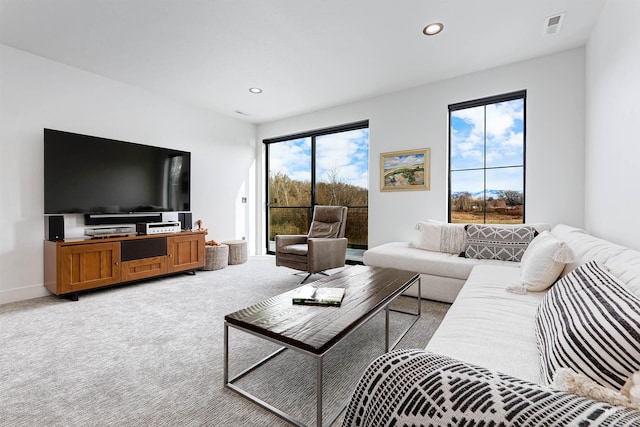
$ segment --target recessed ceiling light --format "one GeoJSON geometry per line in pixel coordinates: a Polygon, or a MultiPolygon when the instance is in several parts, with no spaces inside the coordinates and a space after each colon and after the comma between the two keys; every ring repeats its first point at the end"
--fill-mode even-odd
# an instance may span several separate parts
{"type": "Polygon", "coordinates": [[[261,88],[253,87],[249,89],[250,92],[254,94],[259,94],[263,92],[263,90],[261,88]]]}
{"type": "Polygon", "coordinates": [[[443,30],[444,26],[442,23],[432,23],[423,28],[423,32],[425,35],[430,36],[435,35],[439,33],[443,30]]]}

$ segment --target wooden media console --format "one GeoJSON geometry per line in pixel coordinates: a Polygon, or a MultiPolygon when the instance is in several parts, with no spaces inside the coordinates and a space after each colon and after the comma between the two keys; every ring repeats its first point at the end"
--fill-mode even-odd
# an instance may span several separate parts
{"type": "Polygon", "coordinates": [[[180,272],[194,271],[205,266],[205,231],[184,231],[177,233],[133,236],[107,237],[99,239],[89,239],[83,238],[44,242],[44,286],[55,295],[69,296],[72,300],[77,300],[78,292],[180,272]]]}

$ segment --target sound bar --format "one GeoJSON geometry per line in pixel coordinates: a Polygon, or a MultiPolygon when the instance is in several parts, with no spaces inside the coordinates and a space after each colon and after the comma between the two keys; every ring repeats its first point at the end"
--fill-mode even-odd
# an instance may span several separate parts
{"type": "Polygon", "coordinates": [[[85,225],[103,225],[126,224],[130,224],[146,222],[158,222],[162,221],[162,213],[130,213],[126,214],[85,214],[85,225]]]}

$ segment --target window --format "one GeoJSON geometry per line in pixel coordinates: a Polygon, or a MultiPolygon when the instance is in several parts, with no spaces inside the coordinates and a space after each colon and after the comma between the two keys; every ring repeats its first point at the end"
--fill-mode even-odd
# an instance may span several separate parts
{"type": "Polygon", "coordinates": [[[340,205],[348,207],[346,235],[349,241],[348,260],[359,261],[368,243],[368,158],[369,138],[368,121],[289,136],[265,140],[267,164],[266,170],[267,194],[268,205],[266,214],[268,254],[275,251],[275,234],[307,234],[314,205],[340,205]]]}
{"type": "Polygon", "coordinates": [[[518,92],[449,105],[449,223],[523,223],[525,216],[525,132],[526,90],[518,92]]]}

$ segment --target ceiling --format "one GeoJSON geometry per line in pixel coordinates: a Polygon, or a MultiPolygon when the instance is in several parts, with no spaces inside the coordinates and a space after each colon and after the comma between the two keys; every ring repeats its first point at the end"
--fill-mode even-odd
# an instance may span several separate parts
{"type": "Polygon", "coordinates": [[[261,123],[371,97],[584,45],[606,0],[214,0],[0,0],[0,43],[220,113],[255,123],[261,123]],[[551,36],[542,36],[546,17],[566,11],[561,32],[551,36]],[[430,22],[442,22],[446,26],[439,36],[426,37],[421,30],[430,22]],[[249,87],[261,87],[264,93],[256,95],[249,92],[249,87]]]}

